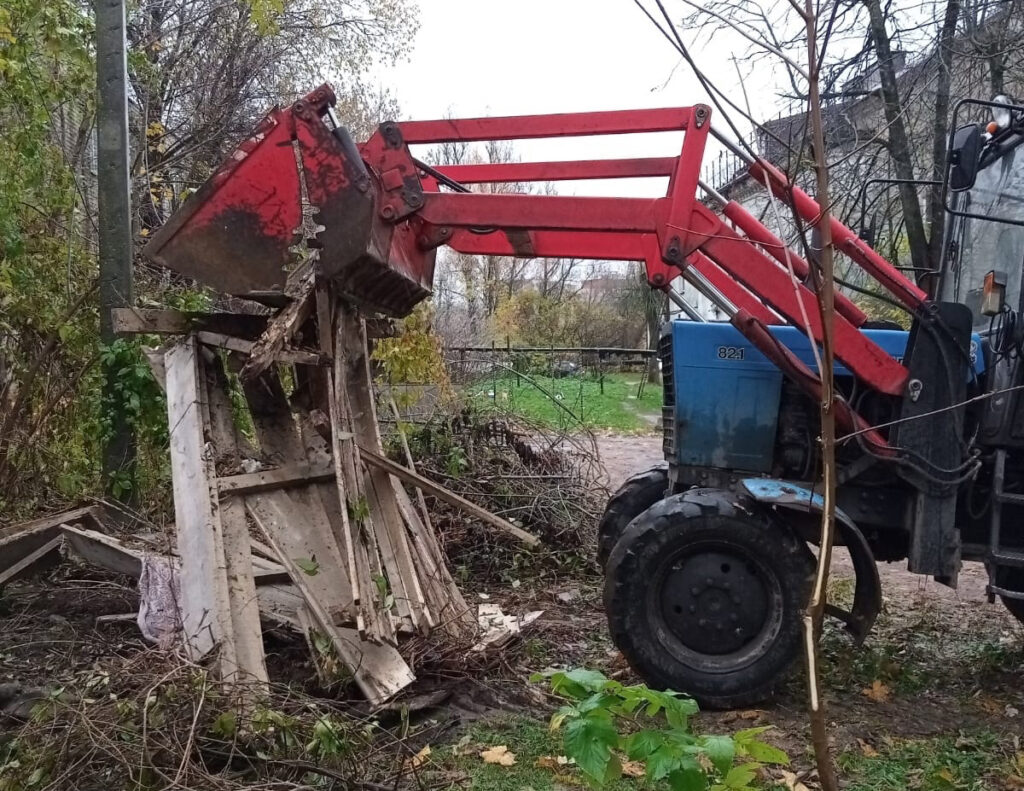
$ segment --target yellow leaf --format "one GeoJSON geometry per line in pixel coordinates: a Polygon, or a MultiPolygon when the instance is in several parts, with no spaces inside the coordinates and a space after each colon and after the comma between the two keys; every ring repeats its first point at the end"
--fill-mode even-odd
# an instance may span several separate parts
{"type": "Polygon", "coordinates": [[[481,752],[480,755],[484,762],[490,764],[495,764],[503,766],[513,766],[516,762],[515,754],[509,751],[506,745],[501,745],[492,747],[481,752]]]}
{"type": "Polygon", "coordinates": [[[405,768],[407,771],[417,769],[427,761],[428,757],[431,753],[431,749],[429,745],[425,746],[415,755],[407,759],[404,763],[405,768]]]}
{"type": "Polygon", "coordinates": [[[779,770],[779,779],[788,791],[809,791],[808,787],[800,781],[799,776],[792,772],[785,770],[779,770]]]}
{"type": "Polygon", "coordinates": [[[862,694],[874,702],[885,702],[889,699],[890,690],[888,686],[881,681],[876,679],[871,686],[862,690],[862,694]]]}
{"type": "Polygon", "coordinates": [[[861,751],[864,756],[870,758],[878,757],[879,753],[873,746],[862,739],[858,739],[858,743],[861,751]]]}

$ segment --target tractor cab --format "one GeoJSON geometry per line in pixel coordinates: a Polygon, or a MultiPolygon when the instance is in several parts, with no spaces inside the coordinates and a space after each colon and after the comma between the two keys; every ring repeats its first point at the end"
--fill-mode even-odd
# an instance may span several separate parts
{"type": "Polygon", "coordinates": [[[962,102],[958,108],[986,104],[992,109],[993,120],[983,131],[980,124],[969,124],[958,128],[953,137],[947,206],[952,218],[946,249],[946,265],[942,285],[943,299],[965,303],[971,310],[975,328],[987,335],[1009,315],[1015,315],[1022,310],[1021,278],[1024,264],[1024,108],[1011,106],[1002,96],[990,103],[962,102]]]}

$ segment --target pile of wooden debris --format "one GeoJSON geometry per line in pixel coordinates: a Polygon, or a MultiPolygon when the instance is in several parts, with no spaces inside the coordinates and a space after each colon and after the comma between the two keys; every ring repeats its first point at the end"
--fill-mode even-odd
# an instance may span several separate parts
{"type": "Polygon", "coordinates": [[[158,616],[173,606],[175,634],[193,661],[214,654],[221,678],[256,696],[268,682],[260,619],[303,631],[322,673],[341,666],[371,702],[384,701],[413,682],[413,671],[401,650],[403,635],[430,635],[471,644],[479,635],[478,619],[453,581],[426,509],[423,492],[470,512],[478,521],[533,546],[536,538],[418,474],[408,453],[404,466],[385,457],[377,421],[369,352],[376,327],[311,273],[293,279],[292,299],[275,317],[237,314],[194,314],[126,309],[116,318],[121,333],[176,334],[184,336],[149,356],[166,391],[175,510],[176,553],[155,564],[147,549],[128,546],[107,536],[95,507],[23,526],[0,536],[0,585],[64,543],[101,565],[142,577],[140,627],[164,641],[158,616]]]}

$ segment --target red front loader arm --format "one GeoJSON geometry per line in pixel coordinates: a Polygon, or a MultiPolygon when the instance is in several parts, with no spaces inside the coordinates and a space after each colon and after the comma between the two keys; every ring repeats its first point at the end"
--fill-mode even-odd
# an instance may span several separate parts
{"type": "MultiPolygon", "coordinates": [[[[305,241],[319,250],[319,269],[355,301],[391,315],[404,315],[430,292],[436,248],[445,245],[464,253],[527,257],[557,257],[644,261],[651,287],[665,289],[679,273],[696,285],[730,316],[735,327],[810,395],[820,399],[820,379],[792,354],[773,342],[764,325],[783,322],[799,327],[820,343],[821,327],[816,297],[806,283],[810,266],[739,205],[727,201],[721,217],[697,199],[698,179],[712,114],[707,106],[553,115],[386,123],[357,150],[344,131],[323,122],[335,97],[327,85],[285,110],[276,107],[231,158],[155,235],[145,252],[155,261],[230,293],[254,296],[281,290],[303,228],[303,196],[317,210],[311,219],[321,227],[305,241]],[[681,132],[684,140],[678,157],[430,166],[415,160],[408,147],[434,143],[629,134],[641,132],[681,132]],[[655,198],[597,197],[473,192],[461,185],[668,176],[666,195],[655,198]]],[[[863,384],[888,395],[903,395],[908,371],[858,330],[866,317],[853,303],[839,295],[834,319],[836,355],[863,384]]],[[[834,218],[831,231],[838,247],[912,309],[920,308],[926,295],[834,218]]],[[[768,188],[809,222],[817,222],[821,208],[767,163],[755,162],[750,175],[768,181],[768,188]]],[[[844,404],[838,415],[848,431],[868,428],[863,420],[844,404]]],[[[876,431],[865,438],[881,449],[886,443],[876,431]]]]}

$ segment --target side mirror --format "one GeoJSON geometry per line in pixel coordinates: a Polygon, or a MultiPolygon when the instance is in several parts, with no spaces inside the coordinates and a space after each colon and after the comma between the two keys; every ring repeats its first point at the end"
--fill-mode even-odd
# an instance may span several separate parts
{"type": "Polygon", "coordinates": [[[949,175],[949,186],[952,191],[959,192],[971,189],[974,185],[977,177],[980,154],[982,146],[981,126],[974,124],[968,124],[957,129],[954,134],[953,143],[948,155],[949,175]]]}

